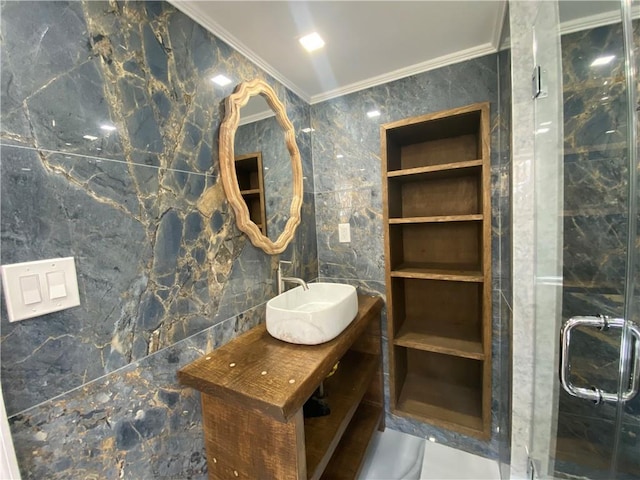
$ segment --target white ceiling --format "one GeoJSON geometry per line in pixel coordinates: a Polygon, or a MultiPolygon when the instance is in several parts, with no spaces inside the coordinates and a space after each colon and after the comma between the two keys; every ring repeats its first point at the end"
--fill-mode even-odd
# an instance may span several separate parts
{"type": "Polygon", "coordinates": [[[172,4],[239,51],[307,101],[313,103],[455,62],[488,54],[497,51],[506,4],[505,0],[485,1],[222,1],[173,0],[172,4]],[[308,54],[298,42],[298,38],[316,30],[326,42],[324,49],[308,54]]]}
{"type": "MultiPolygon", "coordinates": [[[[236,1],[169,0],[172,4],[233,47],[309,103],[314,103],[446,65],[498,51],[506,13],[506,0],[388,1],[236,1]],[[298,42],[298,38],[316,30],[327,43],[323,49],[308,54],[298,42]]],[[[560,11],[566,31],[609,23],[619,5],[619,1],[582,1],[562,1],[560,11]]]]}

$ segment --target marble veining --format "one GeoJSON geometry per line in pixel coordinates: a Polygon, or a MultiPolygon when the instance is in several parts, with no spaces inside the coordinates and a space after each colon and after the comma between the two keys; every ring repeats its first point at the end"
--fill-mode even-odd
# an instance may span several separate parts
{"type": "Polygon", "coordinates": [[[102,478],[141,478],[206,479],[207,475],[199,392],[180,386],[176,379],[176,370],[261,322],[264,314],[264,304],[200,332],[169,347],[45,403],[25,410],[11,418],[11,426],[19,456],[23,478],[33,479],[102,478]]]}
{"type": "MultiPolygon", "coordinates": [[[[64,256],[75,256],[82,306],[10,325],[3,306],[1,324],[2,386],[23,478],[205,478],[206,471],[197,394],[178,386],[174,374],[180,366],[264,320],[264,302],[274,294],[277,259],[293,259],[301,276],[311,281],[318,276],[314,197],[311,189],[304,196],[301,227],[282,257],[269,257],[253,247],[237,229],[219,180],[217,131],[224,112],[223,101],[239,81],[259,77],[274,87],[297,130],[310,124],[310,106],[233,50],[166,2],[23,2],[1,1],[0,147],[1,151],[1,260],[3,264],[64,256]],[[229,87],[219,88],[208,79],[221,71],[234,80],[229,87]],[[208,189],[215,200],[207,212],[198,210],[198,199],[208,189]]],[[[313,177],[310,136],[296,131],[308,189],[313,177]]]]}
{"type": "MultiPolygon", "coordinates": [[[[606,314],[618,319],[624,317],[624,289],[628,225],[627,210],[629,202],[638,200],[628,198],[628,171],[626,93],[621,26],[617,24],[583,31],[563,36],[562,50],[564,94],[565,142],[564,173],[565,195],[564,205],[563,316],[565,320],[576,315],[606,314]],[[589,64],[604,52],[615,57],[611,63],[596,69],[589,64]]],[[[556,462],[555,470],[560,475],[587,475],[591,478],[607,478],[614,453],[612,449],[616,435],[621,438],[618,468],[620,478],[637,476],[640,469],[635,449],[640,421],[640,399],[636,398],[625,405],[621,432],[615,432],[616,409],[614,405],[594,406],[584,400],[576,399],[561,391],[559,402],[556,462]],[[576,452],[575,445],[589,445],[590,455],[581,455],[576,452]]],[[[572,344],[572,382],[582,386],[596,385],[605,391],[618,391],[618,368],[620,329],[602,333],[594,329],[579,329],[572,344]]],[[[634,21],[634,38],[640,38],[640,22],[634,21]]]]}
{"type": "MultiPolygon", "coordinates": [[[[499,85],[499,55],[491,55],[442,68],[310,106],[166,2],[24,2],[2,1],[0,142],[2,150],[2,264],[67,255],[76,256],[83,306],[26,322],[10,325],[2,311],[2,383],[24,478],[204,478],[206,474],[197,394],[176,384],[175,370],[205,352],[217,347],[263,320],[264,303],[274,292],[273,276],[279,257],[267,258],[238,231],[219,182],[217,129],[224,113],[222,101],[234,87],[216,88],[208,78],[223,71],[238,81],[259,76],[273,85],[294,124],[302,158],[305,192],[300,229],[282,257],[295,261],[295,276],[355,284],[361,292],[384,294],[379,124],[480,101],[492,102],[492,187],[493,221],[494,375],[498,375],[508,349],[504,322],[511,310],[497,308],[501,299],[511,302],[509,268],[502,262],[509,253],[509,122],[498,97],[509,98],[509,84],[499,85]],[[217,202],[206,212],[198,211],[198,198],[209,189],[217,202]],[[352,243],[338,243],[337,223],[351,224],[352,243]],[[378,119],[368,119],[365,113],[375,107],[383,113],[378,119]],[[300,126],[313,126],[313,136],[302,132],[300,126]]],[[[461,449],[496,458],[502,436],[483,442],[388,415],[388,427],[435,437],[461,449]]],[[[498,412],[505,408],[500,382],[493,382],[493,431],[498,425],[498,412]]],[[[385,371],[388,376],[386,312],[382,316],[385,371]]]]}

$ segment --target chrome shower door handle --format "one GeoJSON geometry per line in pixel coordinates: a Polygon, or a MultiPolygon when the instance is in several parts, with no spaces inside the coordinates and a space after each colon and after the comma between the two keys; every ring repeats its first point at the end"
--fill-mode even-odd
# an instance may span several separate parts
{"type": "MultiPolygon", "coordinates": [[[[595,387],[591,388],[577,387],[570,382],[570,368],[569,355],[572,330],[580,325],[605,330],[609,328],[625,328],[625,320],[618,318],[612,319],[606,316],[600,315],[598,316],[579,316],[573,317],[566,322],[561,329],[561,339],[560,380],[565,391],[573,396],[593,401],[597,403],[606,402],[617,403],[619,398],[618,393],[605,392],[595,387]]],[[[640,387],[640,327],[629,320],[628,327],[631,334],[627,341],[635,340],[634,355],[630,381],[628,389],[624,391],[620,397],[623,402],[630,400],[637,395],[640,387]]]]}

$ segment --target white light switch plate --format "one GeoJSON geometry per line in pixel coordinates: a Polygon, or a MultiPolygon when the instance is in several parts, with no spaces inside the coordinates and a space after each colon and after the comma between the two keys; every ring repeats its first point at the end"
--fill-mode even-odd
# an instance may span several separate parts
{"type": "Polygon", "coordinates": [[[350,229],[350,224],[348,223],[343,223],[338,225],[339,229],[338,231],[339,235],[339,242],[342,243],[347,243],[351,242],[350,229]]]}
{"type": "Polygon", "coordinates": [[[74,257],[61,258],[5,265],[0,267],[5,300],[9,321],[13,322],[35,317],[80,305],[74,257]]]}

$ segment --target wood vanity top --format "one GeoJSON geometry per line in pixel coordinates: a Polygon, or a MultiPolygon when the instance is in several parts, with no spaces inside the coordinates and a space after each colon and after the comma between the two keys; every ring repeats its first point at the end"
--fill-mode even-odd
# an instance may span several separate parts
{"type": "Polygon", "coordinates": [[[240,402],[244,405],[262,412],[285,423],[297,412],[335,365],[364,331],[371,320],[377,317],[383,305],[382,298],[358,295],[358,314],[351,324],[335,339],[320,345],[311,346],[290,344],[271,337],[263,323],[214,351],[187,365],[177,372],[180,383],[212,396],[231,402],[240,402]]]}

